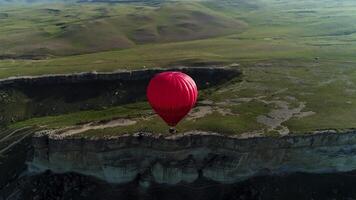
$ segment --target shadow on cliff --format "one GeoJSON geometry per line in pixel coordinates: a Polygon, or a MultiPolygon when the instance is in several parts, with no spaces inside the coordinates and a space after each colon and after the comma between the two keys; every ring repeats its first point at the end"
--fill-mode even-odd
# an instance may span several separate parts
{"type": "Polygon", "coordinates": [[[332,174],[313,174],[297,173],[285,176],[273,176],[257,177],[237,184],[225,185],[206,180],[199,180],[191,184],[179,184],[175,186],[159,185],[154,184],[149,187],[145,188],[141,186],[138,181],[123,185],[111,185],[97,180],[93,178],[71,173],[65,174],[53,174],[49,172],[44,174],[31,177],[25,177],[16,184],[17,190],[17,196],[9,200],[21,199],[26,200],[34,199],[39,200],[49,200],[53,199],[60,200],[70,199],[75,200],[99,200],[97,199],[114,200],[122,199],[129,200],[235,200],[253,200],[257,199],[266,200],[302,200],[306,200],[351,199],[356,199],[356,190],[353,189],[356,182],[356,172],[332,174]]]}
{"type": "Polygon", "coordinates": [[[185,68],[161,69],[153,69],[108,73],[86,73],[67,75],[54,75],[35,77],[23,77],[0,80],[0,125],[2,125],[35,117],[49,116],[69,113],[84,110],[101,109],[112,106],[116,106],[145,100],[146,88],[151,78],[157,73],[169,70],[183,71],[194,78],[200,90],[224,83],[240,75],[240,70],[231,68],[199,67],[187,67],[185,68]]]}

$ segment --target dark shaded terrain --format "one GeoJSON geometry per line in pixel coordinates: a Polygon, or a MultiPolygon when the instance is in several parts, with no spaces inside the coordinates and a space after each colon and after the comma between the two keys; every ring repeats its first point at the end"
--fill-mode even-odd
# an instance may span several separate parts
{"type": "Polygon", "coordinates": [[[17,129],[8,129],[6,128],[0,129],[0,190],[7,185],[12,182],[17,180],[22,173],[26,171],[27,167],[26,162],[33,152],[33,149],[31,143],[31,136],[37,129],[32,128],[28,127],[17,129]]]}
{"type": "MultiPolygon", "coordinates": [[[[343,200],[347,200],[356,199],[356,192],[353,188],[356,183],[356,172],[335,174],[310,174],[298,173],[286,176],[258,177],[237,184],[227,185],[218,184],[207,180],[199,180],[192,184],[182,184],[174,186],[160,185],[153,184],[147,188],[140,186],[139,180],[125,185],[110,185],[92,178],[76,174],[64,174],[60,175],[47,172],[46,174],[23,178],[15,184],[6,188],[8,189],[17,185],[17,192],[9,199],[38,200],[66,200],[70,199],[75,200],[95,200],[99,199],[112,200],[122,199],[129,200],[143,199],[146,200],[161,200],[165,199],[176,200],[252,200],[256,199],[267,200],[271,199],[278,200],[292,199],[299,200],[307,199],[322,200],[334,199],[343,200]]],[[[6,189],[2,191],[2,195],[6,195],[6,189]]]]}
{"type": "MultiPolygon", "coordinates": [[[[68,75],[47,76],[34,78],[20,78],[0,81],[0,125],[23,120],[33,117],[50,116],[78,111],[94,109],[102,109],[106,107],[114,106],[141,101],[145,101],[146,88],[150,79],[157,73],[165,71],[165,69],[154,69],[152,70],[141,70],[130,72],[107,73],[107,74],[88,73],[68,75]]],[[[199,88],[202,89],[226,82],[241,74],[239,70],[233,69],[201,67],[192,68],[170,69],[171,70],[180,70],[192,76],[197,83],[199,88]]]]}

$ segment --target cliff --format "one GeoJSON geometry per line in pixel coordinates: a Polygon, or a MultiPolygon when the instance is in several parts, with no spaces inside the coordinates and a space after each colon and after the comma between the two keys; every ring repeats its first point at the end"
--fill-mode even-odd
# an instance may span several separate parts
{"type": "Polygon", "coordinates": [[[47,85],[73,83],[83,83],[99,81],[127,81],[150,80],[155,74],[166,71],[181,71],[193,77],[196,81],[199,86],[203,88],[205,87],[206,82],[216,83],[228,80],[240,74],[240,71],[237,69],[225,67],[179,67],[175,68],[161,68],[141,70],[123,71],[124,70],[113,72],[88,72],[72,74],[40,75],[42,76],[31,76],[11,77],[3,79],[0,79],[0,87],[24,87],[25,85],[34,87],[42,85],[47,85]]]}
{"type": "Polygon", "coordinates": [[[110,73],[100,73],[94,72],[63,75],[52,75],[25,77],[15,77],[0,80],[0,120],[0,125],[23,120],[28,118],[63,114],[84,110],[101,109],[107,107],[120,105],[145,100],[146,88],[151,78],[157,73],[169,70],[182,71],[192,76],[197,83],[198,87],[202,89],[223,83],[237,77],[241,74],[239,70],[235,68],[197,67],[183,67],[179,68],[159,69],[153,69],[129,71],[121,71],[110,73]]]}
{"type": "Polygon", "coordinates": [[[312,173],[352,171],[356,169],[356,130],[351,130],[341,133],[328,132],[299,136],[250,138],[246,139],[229,137],[208,133],[188,133],[180,135],[167,137],[144,134],[140,134],[109,138],[94,138],[90,139],[76,138],[61,138],[50,132],[41,132],[36,134],[33,139],[34,155],[33,159],[28,163],[30,172],[39,173],[49,169],[57,173],[75,172],[96,177],[111,183],[124,183],[137,179],[146,184],[151,182],[173,184],[184,182],[191,183],[199,178],[205,178],[222,183],[234,183],[258,175],[262,175],[297,172],[308,172],[312,173]]]}

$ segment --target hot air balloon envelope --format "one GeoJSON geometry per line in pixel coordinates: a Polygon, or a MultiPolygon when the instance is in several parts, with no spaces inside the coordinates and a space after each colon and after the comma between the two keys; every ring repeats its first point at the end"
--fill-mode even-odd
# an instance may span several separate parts
{"type": "Polygon", "coordinates": [[[170,71],[172,72],[165,72],[158,74],[152,78],[148,86],[147,91],[147,97],[149,102],[151,106],[158,115],[170,126],[176,126],[189,112],[194,106],[197,100],[198,92],[197,87],[193,79],[189,76],[181,72],[170,71]]]}

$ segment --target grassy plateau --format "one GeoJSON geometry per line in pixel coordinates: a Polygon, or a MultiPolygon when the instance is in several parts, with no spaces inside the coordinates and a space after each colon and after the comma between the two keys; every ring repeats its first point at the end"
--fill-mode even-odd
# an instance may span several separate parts
{"type": "MultiPolygon", "coordinates": [[[[14,5],[0,6],[0,77],[69,73],[89,71],[111,71],[163,67],[217,64],[241,68],[243,76],[224,84],[201,91],[197,107],[176,127],[181,132],[196,130],[218,132],[223,134],[245,136],[302,134],[320,130],[338,130],[356,128],[356,23],[356,2],[352,0],[302,0],[298,1],[282,0],[232,0],[208,1],[165,1],[156,4],[138,3],[97,4],[93,3],[14,5]]],[[[35,126],[43,128],[65,128],[82,129],[76,136],[90,136],[115,135],[145,131],[157,133],[167,133],[167,127],[151,110],[146,101],[115,107],[76,112],[63,115],[34,118],[25,121],[15,122],[9,125],[11,129],[35,126]],[[110,124],[110,120],[129,119],[132,123],[117,122],[116,126],[110,124]]]]}

